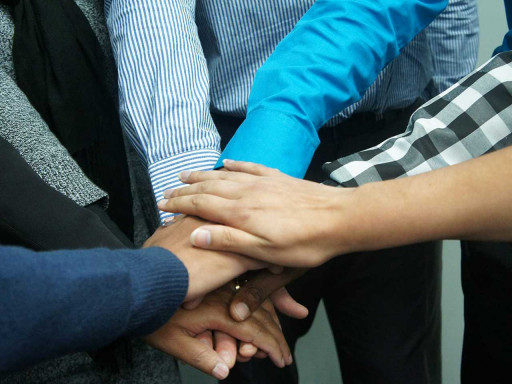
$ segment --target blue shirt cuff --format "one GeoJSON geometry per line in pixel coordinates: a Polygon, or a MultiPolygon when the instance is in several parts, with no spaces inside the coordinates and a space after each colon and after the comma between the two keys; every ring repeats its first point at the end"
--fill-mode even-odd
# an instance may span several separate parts
{"type": "Polygon", "coordinates": [[[301,178],[305,175],[315,151],[319,144],[319,139],[316,131],[312,126],[308,128],[291,116],[276,111],[265,109],[255,109],[248,114],[246,119],[229,142],[215,167],[222,167],[222,160],[227,159],[252,162],[262,164],[268,167],[275,168],[291,176],[301,178]]]}

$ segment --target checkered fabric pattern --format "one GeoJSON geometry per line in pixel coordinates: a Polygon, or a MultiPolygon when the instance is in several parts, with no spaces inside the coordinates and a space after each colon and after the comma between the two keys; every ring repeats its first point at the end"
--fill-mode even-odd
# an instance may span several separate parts
{"type": "Polygon", "coordinates": [[[376,146],[326,164],[323,169],[329,174],[330,179],[345,187],[355,187],[366,183],[415,175],[462,162],[505,147],[512,144],[512,50],[498,55],[438,96],[423,105],[412,115],[405,133],[393,137],[376,146]]]}

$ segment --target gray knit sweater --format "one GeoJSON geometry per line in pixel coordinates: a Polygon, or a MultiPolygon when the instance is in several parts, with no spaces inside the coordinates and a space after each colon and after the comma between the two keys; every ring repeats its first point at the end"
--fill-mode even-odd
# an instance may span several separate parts
{"type": "MultiPolygon", "coordinates": [[[[82,206],[107,198],[107,194],[91,182],[84,174],[53,134],[23,93],[16,85],[12,57],[12,41],[14,30],[13,21],[7,6],[0,5],[0,135],[12,144],[41,178],[51,186],[82,206]]],[[[21,383],[25,384],[38,383],[162,383],[171,384],[180,382],[176,361],[160,352],[150,348],[142,342],[134,341],[132,345],[132,356],[131,361],[118,356],[120,371],[116,373],[101,368],[85,353],[79,353],[42,363],[25,371],[7,375],[0,375],[0,383],[21,383]]],[[[140,244],[153,230],[158,220],[146,170],[131,147],[127,146],[134,201],[135,229],[135,243],[140,244]]],[[[110,49],[108,33],[104,21],[103,0],[75,0],[94,30],[106,55],[105,71],[113,96],[117,97],[115,93],[116,85],[115,69],[110,49]]]]}

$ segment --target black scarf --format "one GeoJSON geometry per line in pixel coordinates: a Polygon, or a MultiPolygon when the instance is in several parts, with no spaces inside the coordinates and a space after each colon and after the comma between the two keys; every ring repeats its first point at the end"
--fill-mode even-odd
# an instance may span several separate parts
{"type": "Polygon", "coordinates": [[[116,106],[108,90],[105,79],[105,58],[98,41],[86,18],[73,0],[0,0],[4,3],[13,5],[15,29],[13,45],[13,58],[17,84],[54,133],[90,179],[109,194],[110,204],[107,213],[129,238],[133,239],[132,201],[127,163],[122,133],[116,106]]]}

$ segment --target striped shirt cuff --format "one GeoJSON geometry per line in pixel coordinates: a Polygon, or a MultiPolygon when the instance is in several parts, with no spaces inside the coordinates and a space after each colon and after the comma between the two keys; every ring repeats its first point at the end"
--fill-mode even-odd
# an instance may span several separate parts
{"type": "MultiPolygon", "coordinates": [[[[163,199],[163,192],[168,189],[177,189],[185,185],[178,178],[179,173],[186,170],[193,171],[204,170],[212,170],[221,154],[217,151],[213,150],[198,150],[177,155],[149,165],[149,173],[155,198],[157,202],[163,199]]],[[[171,213],[159,211],[161,223],[163,223],[165,219],[173,216],[171,213]]]]}

